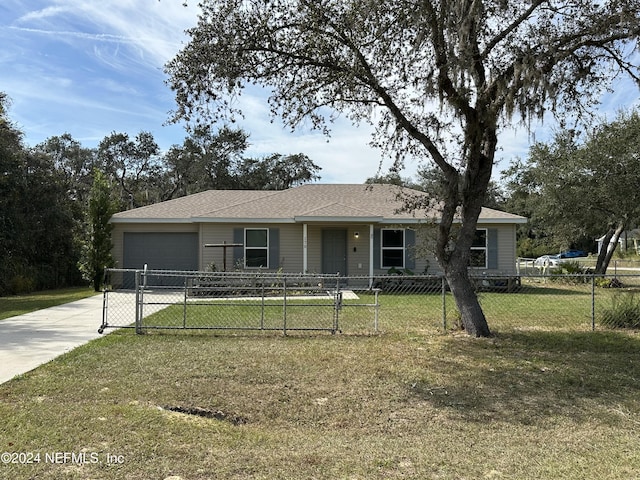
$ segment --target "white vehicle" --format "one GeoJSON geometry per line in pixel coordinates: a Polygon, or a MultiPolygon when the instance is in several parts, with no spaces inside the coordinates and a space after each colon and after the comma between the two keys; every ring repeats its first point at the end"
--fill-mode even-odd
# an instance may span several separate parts
{"type": "Polygon", "coordinates": [[[558,255],[543,255],[543,256],[536,258],[534,262],[534,267],[539,268],[551,268],[559,266],[564,260],[558,255]]]}

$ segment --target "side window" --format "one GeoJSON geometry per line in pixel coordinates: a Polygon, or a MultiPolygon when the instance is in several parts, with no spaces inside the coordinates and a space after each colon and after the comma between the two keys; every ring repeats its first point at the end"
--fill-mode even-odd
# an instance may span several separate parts
{"type": "Polygon", "coordinates": [[[267,268],[269,264],[269,260],[268,229],[264,228],[246,228],[244,234],[244,248],[245,268],[267,268]]]}
{"type": "Polygon", "coordinates": [[[381,268],[391,268],[393,267],[404,268],[405,250],[405,234],[404,230],[388,229],[383,229],[381,232],[381,268]]]}
{"type": "Polygon", "coordinates": [[[470,266],[477,268],[487,268],[487,239],[488,241],[487,229],[477,229],[474,238],[471,248],[470,259],[470,266]]]}

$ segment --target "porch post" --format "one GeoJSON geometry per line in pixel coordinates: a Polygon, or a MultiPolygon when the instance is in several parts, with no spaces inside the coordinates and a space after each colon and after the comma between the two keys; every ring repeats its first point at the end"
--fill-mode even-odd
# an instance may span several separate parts
{"type": "Polygon", "coordinates": [[[303,271],[302,273],[306,274],[308,271],[308,241],[307,243],[308,235],[308,225],[305,223],[303,223],[303,271]]]}
{"type": "Polygon", "coordinates": [[[373,266],[374,264],[374,225],[370,223],[369,228],[369,288],[372,288],[373,284],[373,280],[374,270],[373,266]]]}

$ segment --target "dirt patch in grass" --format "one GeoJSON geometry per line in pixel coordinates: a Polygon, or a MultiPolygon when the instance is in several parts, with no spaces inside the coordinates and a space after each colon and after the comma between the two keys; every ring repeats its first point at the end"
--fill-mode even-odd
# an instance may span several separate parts
{"type": "Polygon", "coordinates": [[[198,417],[214,419],[228,422],[234,425],[242,425],[248,422],[246,418],[241,416],[224,412],[220,410],[214,410],[193,406],[180,406],[173,405],[161,407],[160,408],[169,411],[198,417]]]}

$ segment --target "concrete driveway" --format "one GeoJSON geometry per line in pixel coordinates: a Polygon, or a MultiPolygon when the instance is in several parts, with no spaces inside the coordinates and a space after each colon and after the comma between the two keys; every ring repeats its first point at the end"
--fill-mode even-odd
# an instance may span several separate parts
{"type": "Polygon", "coordinates": [[[103,297],[101,293],[97,295],[73,302],[5,319],[0,321],[0,383],[4,383],[17,375],[25,373],[72,349],[100,336],[98,330],[102,321],[102,311],[103,297]]]}

